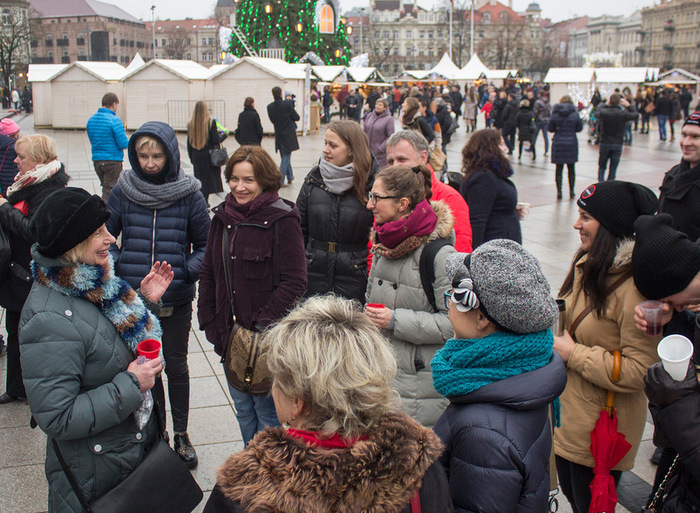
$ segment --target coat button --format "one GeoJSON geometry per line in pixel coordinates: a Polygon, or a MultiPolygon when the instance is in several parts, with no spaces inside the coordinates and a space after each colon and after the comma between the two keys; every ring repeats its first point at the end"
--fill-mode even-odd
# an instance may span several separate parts
{"type": "Polygon", "coordinates": [[[102,446],[100,444],[96,444],[94,447],[94,451],[100,453],[102,449],[102,446]]]}
{"type": "Polygon", "coordinates": [[[143,436],[141,432],[137,433],[135,437],[136,437],[137,440],[141,440],[143,436]]]}
{"type": "Polygon", "coordinates": [[[231,225],[227,225],[227,228],[230,229],[231,227],[231,225]]]}
{"type": "Polygon", "coordinates": [[[381,285],[383,284],[383,280],[381,279],[378,280],[378,285],[382,286],[381,285]]]}
{"type": "Polygon", "coordinates": [[[398,289],[398,285],[397,284],[393,284],[393,289],[396,290],[398,289]]]}
{"type": "Polygon", "coordinates": [[[72,315],[72,311],[70,310],[65,310],[64,314],[69,317],[73,316],[72,315]]]}

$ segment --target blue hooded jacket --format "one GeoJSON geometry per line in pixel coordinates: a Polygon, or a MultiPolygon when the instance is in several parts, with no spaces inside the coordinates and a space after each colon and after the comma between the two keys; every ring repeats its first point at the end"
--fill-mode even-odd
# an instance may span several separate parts
{"type": "Polygon", "coordinates": [[[128,139],[122,122],[111,109],[101,107],[88,121],[86,127],[88,136],[92,146],[92,161],[123,161],[123,150],[128,146],[128,139]]]}
{"type": "MultiPolygon", "coordinates": [[[[124,189],[129,185],[123,175],[108,197],[107,205],[112,214],[106,225],[111,234],[116,237],[122,235],[120,246],[113,245],[110,251],[114,259],[116,274],[126,280],[136,290],[155,261],[166,261],[173,267],[174,279],[162,298],[165,307],[187,304],[193,300],[211,222],[204,197],[198,189],[181,197],[173,196],[173,202],[160,208],[149,208],[130,199],[124,189]]],[[[137,140],[145,134],[161,142],[168,157],[165,183],[158,187],[166,188],[173,183],[193,179],[184,175],[180,168],[180,155],[177,138],[172,128],[164,122],[147,122],[134,133],[129,142],[128,155],[133,171],[143,180],[146,175],[140,166],[135,145],[137,140]]]]}

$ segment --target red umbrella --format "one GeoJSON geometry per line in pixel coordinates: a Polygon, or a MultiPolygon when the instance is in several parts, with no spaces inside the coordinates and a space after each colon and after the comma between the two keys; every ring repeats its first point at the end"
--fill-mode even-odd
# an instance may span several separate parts
{"type": "MultiPolygon", "coordinates": [[[[595,427],[591,432],[591,451],[595,462],[594,471],[594,477],[590,485],[591,493],[591,501],[589,513],[614,513],[618,498],[613,478],[609,472],[618,464],[631,448],[631,444],[627,442],[623,434],[617,432],[618,420],[614,406],[614,392],[608,391],[606,405],[601,412],[595,427]]],[[[616,383],[619,379],[621,362],[621,351],[615,351],[612,381],[616,383]]]]}

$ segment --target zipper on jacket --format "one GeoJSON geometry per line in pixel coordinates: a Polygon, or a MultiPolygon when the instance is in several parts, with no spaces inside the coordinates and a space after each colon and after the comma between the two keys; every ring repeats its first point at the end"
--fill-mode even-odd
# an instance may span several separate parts
{"type": "Polygon", "coordinates": [[[151,259],[151,269],[155,263],[155,240],[156,220],[157,210],[154,210],[153,213],[152,237],[151,259]]]}

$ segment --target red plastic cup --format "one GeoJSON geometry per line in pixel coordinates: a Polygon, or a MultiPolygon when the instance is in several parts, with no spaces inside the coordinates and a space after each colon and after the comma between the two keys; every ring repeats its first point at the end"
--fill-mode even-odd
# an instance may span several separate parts
{"type": "Polygon", "coordinates": [[[366,304],[366,307],[378,309],[382,309],[385,308],[385,305],[380,303],[368,303],[370,304],[366,304]]]}
{"type": "Polygon", "coordinates": [[[149,360],[155,359],[159,357],[161,347],[161,343],[154,339],[145,339],[137,344],[137,350],[139,355],[149,360]]]}
{"type": "Polygon", "coordinates": [[[647,322],[646,334],[649,336],[657,336],[662,334],[663,325],[662,324],[662,314],[663,302],[649,300],[644,302],[639,305],[647,322]]]}

